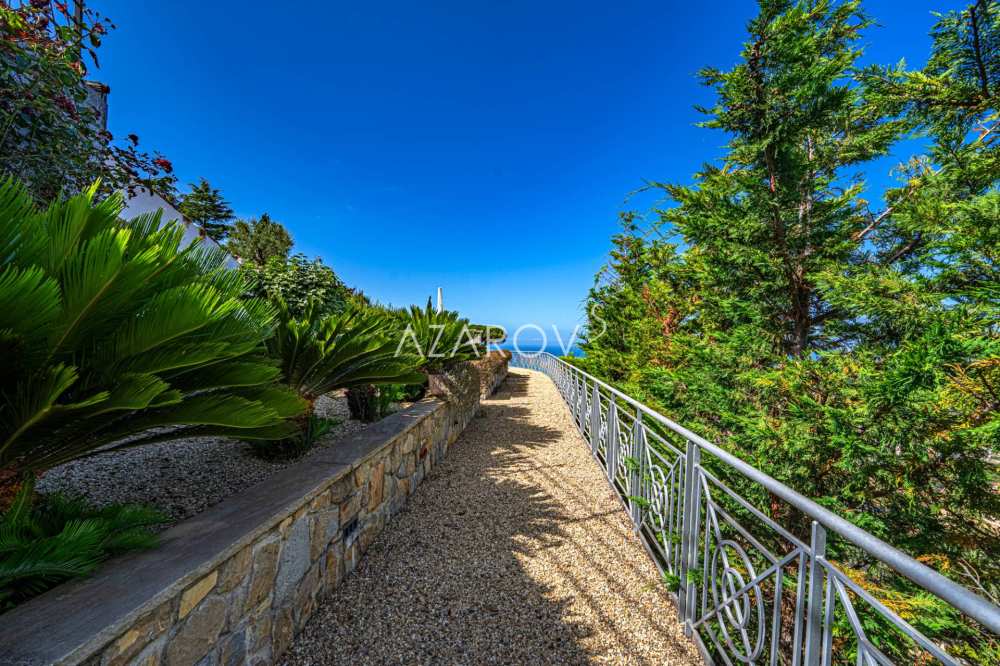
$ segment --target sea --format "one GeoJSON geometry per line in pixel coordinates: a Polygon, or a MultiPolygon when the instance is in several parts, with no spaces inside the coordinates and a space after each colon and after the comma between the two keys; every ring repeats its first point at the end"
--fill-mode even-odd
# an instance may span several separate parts
{"type": "Polygon", "coordinates": [[[577,345],[572,345],[568,350],[564,350],[562,346],[557,342],[550,341],[546,344],[541,341],[529,341],[519,340],[516,350],[513,341],[506,341],[498,345],[500,349],[504,349],[514,351],[520,351],[526,353],[536,353],[540,351],[547,352],[555,356],[565,356],[584,357],[583,350],[577,345]]]}

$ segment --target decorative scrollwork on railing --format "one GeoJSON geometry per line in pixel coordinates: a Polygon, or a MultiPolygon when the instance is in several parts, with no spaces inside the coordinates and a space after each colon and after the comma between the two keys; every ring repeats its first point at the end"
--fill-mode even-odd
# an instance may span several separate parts
{"type": "Polygon", "coordinates": [[[860,666],[884,666],[894,662],[865,632],[871,622],[893,627],[910,647],[898,652],[906,663],[925,662],[928,656],[949,666],[961,663],[826,559],[827,528],[996,632],[1000,632],[1000,609],[826,510],[715,445],[672,422],[610,386],[549,354],[532,355],[514,354],[511,365],[545,372],[555,382],[577,427],[629,511],[636,530],[677,594],[678,610],[686,631],[710,659],[728,664],[736,662],[822,666],[853,662],[860,666]],[[811,538],[798,537],[760,508],[728,486],[729,475],[715,475],[700,462],[703,452],[714,456],[716,465],[781,497],[811,520],[811,538]]]}
{"type": "Polygon", "coordinates": [[[616,429],[617,433],[616,450],[616,466],[615,475],[620,481],[627,494],[633,494],[629,484],[630,475],[629,472],[629,465],[637,461],[632,448],[631,433],[631,429],[618,427],[616,429]]]}
{"type": "Polygon", "coordinates": [[[647,502],[647,508],[642,514],[644,524],[648,526],[656,540],[654,546],[661,552],[668,573],[676,573],[676,563],[675,524],[676,504],[675,479],[676,465],[667,469],[659,465],[648,466],[647,482],[643,499],[647,502]]]}
{"type": "Polygon", "coordinates": [[[718,628],[728,649],[726,654],[746,664],[758,659],[764,648],[765,613],[764,598],[754,566],[744,548],[733,540],[725,539],[715,545],[712,551],[709,572],[709,582],[718,628]],[[740,567],[734,566],[729,555],[732,550],[740,567]],[[738,635],[739,639],[738,645],[735,639],[738,635]]]}

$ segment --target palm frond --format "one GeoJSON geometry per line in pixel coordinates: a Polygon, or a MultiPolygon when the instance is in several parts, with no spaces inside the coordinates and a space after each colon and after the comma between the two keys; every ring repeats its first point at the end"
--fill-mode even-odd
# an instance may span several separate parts
{"type": "Polygon", "coordinates": [[[391,320],[370,309],[355,308],[336,314],[320,315],[315,304],[311,304],[301,318],[292,318],[286,305],[278,303],[278,324],[273,336],[267,342],[269,353],[279,361],[285,383],[310,401],[333,390],[363,384],[420,383],[425,379],[418,371],[420,361],[411,355],[397,353],[397,328],[391,320]]]}
{"type": "Polygon", "coordinates": [[[130,550],[155,546],[158,538],[148,529],[166,520],[162,514],[147,507],[132,505],[112,506],[96,509],[79,499],[60,495],[50,495],[35,501],[32,485],[26,483],[16,497],[13,505],[0,516],[0,611],[5,606],[37,595],[65,580],[90,574],[106,557],[130,550]]]}
{"type": "Polygon", "coordinates": [[[0,467],[30,472],[82,456],[126,438],[142,441],[144,430],[157,427],[157,438],[183,437],[193,430],[211,428],[219,434],[281,430],[289,414],[303,405],[276,393],[251,393],[243,389],[262,388],[278,379],[274,363],[258,354],[272,331],[275,309],[258,299],[244,299],[244,277],[225,268],[225,253],[194,244],[182,248],[183,228],[155,213],[141,216],[129,223],[118,218],[124,205],[119,195],[94,203],[95,188],[36,211],[23,188],[9,180],[0,182],[0,253],[5,259],[0,270],[0,352],[14,359],[0,380],[0,467]]]}

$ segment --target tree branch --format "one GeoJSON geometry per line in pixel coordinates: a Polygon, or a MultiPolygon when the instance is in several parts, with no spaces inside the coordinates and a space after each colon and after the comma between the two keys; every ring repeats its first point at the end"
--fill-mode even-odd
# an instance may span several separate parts
{"type": "Polygon", "coordinates": [[[911,252],[922,242],[922,234],[918,231],[914,238],[905,244],[891,255],[890,257],[883,262],[883,265],[887,266],[892,264],[911,252]]]}
{"type": "Polygon", "coordinates": [[[989,98],[988,78],[982,53],[979,31],[978,18],[975,6],[971,6],[968,10],[972,29],[974,53],[980,79],[982,92],[985,98],[989,98]]]}
{"type": "Polygon", "coordinates": [[[894,209],[894,206],[889,206],[881,213],[876,217],[872,217],[871,223],[863,229],[854,234],[853,239],[857,241],[863,240],[867,235],[878,227],[885,219],[891,215],[894,209]]]}

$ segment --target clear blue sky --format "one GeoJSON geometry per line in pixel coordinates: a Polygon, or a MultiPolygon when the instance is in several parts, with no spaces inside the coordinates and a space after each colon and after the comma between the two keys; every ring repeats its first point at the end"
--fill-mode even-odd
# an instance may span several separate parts
{"type": "MultiPolygon", "coordinates": [[[[106,41],[97,78],[111,85],[110,128],[117,136],[136,131],[144,148],[157,148],[172,160],[183,184],[204,176],[224,193],[241,217],[268,212],[289,228],[301,253],[320,256],[347,282],[383,302],[401,305],[423,301],[442,285],[447,305],[476,321],[515,326],[528,321],[569,330],[583,319],[583,300],[607,254],[620,209],[650,206],[651,198],[624,199],[647,180],[687,182],[701,163],[720,157],[724,136],[693,126],[700,119],[692,106],[712,101],[694,76],[701,66],[729,67],[735,62],[756,2],[673,2],[295,2],[90,0],[90,5],[119,25],[106,41]]],[[[866,61],[923,63],[929,46],[930,12],[964,6],[953,0],[872,0],[865,5],[882,26],[869,31],[866,61]]]]}

